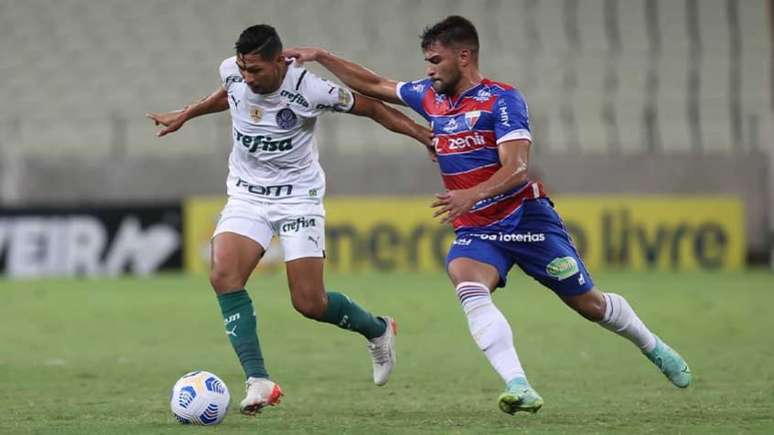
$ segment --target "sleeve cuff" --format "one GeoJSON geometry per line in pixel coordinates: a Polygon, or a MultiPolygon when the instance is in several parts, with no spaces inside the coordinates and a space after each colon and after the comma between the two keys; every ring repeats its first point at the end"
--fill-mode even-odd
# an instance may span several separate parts
{"type": "Polygon", "coordinates": [[[401,94],[401,91],[402,87],[407,83],[401,81],[396,85],[395,89],[397,97],[405,104],[408,105],[408,104],[403,98],[401,94]]]}
{"type": "Polygon", "coordinates": [[[507,141],[520,140],[527,140],[532,142],[532,138],[529,130],[523,129],[518,129],[512,131],[497,139],[496,143],[499,145],[500,144],[507,141]]]}

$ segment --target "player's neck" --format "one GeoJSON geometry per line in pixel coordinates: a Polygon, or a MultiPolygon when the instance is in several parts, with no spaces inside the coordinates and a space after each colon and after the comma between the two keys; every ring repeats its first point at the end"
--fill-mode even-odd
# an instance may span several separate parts
{"type": "Polygon", "coordinates": [[[454,90],[453,97],[451,98],[455,99],[470,89],[478,85],[483,79],[483,78],[478,69],[467,71],[463,72],[462,76],[460,80],[454,90]]]}

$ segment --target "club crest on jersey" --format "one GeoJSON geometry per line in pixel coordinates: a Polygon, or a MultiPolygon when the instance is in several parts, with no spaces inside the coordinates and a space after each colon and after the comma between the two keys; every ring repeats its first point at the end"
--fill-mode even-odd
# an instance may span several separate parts
{"type": "Polygon", "coordinates": [[[276,121],[278,126],[283,129],[290,129],[295,126],[297,121],[297,117],[295,113],[291,109],[287,108],[283,108],[277,113],[276,117],[276,121]]]}
{"type": "Polygon", "coordinates": [[[465,113],[465,121],[468,128],[468,129],[472,130],[473,129],[481,114],[481,112],[479,111],[471,111],[465,113]]]}
{"type": "Polygon", "coordinates": [[[250,109],[250,116],[253,121],[257,123],[258,122],[262,119],[263,115],[263,111],[262,109],[258,107],[253,107],[255,108],[250,109]]]}

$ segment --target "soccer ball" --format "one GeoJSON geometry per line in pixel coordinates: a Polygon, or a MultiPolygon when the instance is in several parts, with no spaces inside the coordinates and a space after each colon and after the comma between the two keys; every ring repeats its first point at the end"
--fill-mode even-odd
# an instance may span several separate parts
{"type": "Polygon", "coordinates": [[[230,401],[230,393],[224,382],[214,374],[204,371],[194,371],[184,375],[173,385],[170,401],[171,410],[176,419],[182,424],[213,425],[220,423],[227,414],[230,401]]]}

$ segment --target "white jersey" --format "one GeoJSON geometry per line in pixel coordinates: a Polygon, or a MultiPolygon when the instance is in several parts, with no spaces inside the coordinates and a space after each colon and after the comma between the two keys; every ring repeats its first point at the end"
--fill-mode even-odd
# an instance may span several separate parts
{"type": "Polygon", "coordinates": [[[314,135],[316,118],[325,111],[350,111],[355,101],[351,91],[319,77],[293,62],[289,62],[287,72],[279,89],[271,94],[256,94],[245,84],[237,66],[235,56],[224,60],[220,66],[220,72],[223,88],[227,91],[232,122],[233,148],[229,158],[229,173],[227,181],[227,193],[231,197],[265,201],[289,200],[295,202],[310,199],[321,199],[325,191],[325,175],[318,161],[318,151],[314,135]]]}

